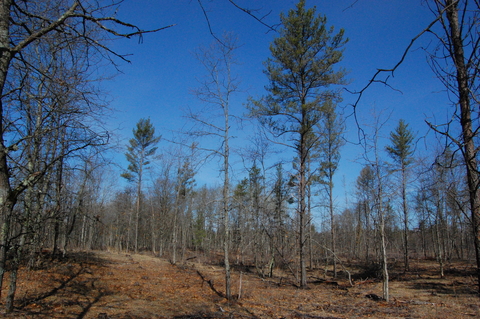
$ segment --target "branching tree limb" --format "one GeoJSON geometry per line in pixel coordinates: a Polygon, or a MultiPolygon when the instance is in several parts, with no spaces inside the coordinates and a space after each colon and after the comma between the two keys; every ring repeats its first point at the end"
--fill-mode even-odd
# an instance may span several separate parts
{"type": "MultiPolygon", "coordinates": [[[[228,0],[235,8],[245,13],[264,26],[268,29],[267,33],[271,31],[276,32],[277,25],[272,25],[268,24],[264,21],[267,16],[271,13],[271,11],[263,16],[259,16],[254,13],[255,10],[249,9],[241,6],[237,4],[237,2],[232,0],[228,0]]],[[[209,15],[202,1],[203,0],[197,0],[198,3],[206,20],[210,35],[219,43],[225,46],[226,44],[217,36],[212,27],[209,15]]]]}

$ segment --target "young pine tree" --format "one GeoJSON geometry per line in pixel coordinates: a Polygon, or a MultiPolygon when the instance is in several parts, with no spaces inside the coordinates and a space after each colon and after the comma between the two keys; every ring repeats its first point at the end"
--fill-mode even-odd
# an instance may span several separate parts
{"type": "Polygon", "coordinates": [[[390,133],[390,139],[391,145],[386,147],[387,152],[393,160],[395,164],[395,170],[399,171],[401,175],[401,188],[402,206],[404,230],[403,236],[404,260],[404,271],[409,271],[408,231],[409,218],[408,214],[407,195],[408,169],[413,161],[413,152],[414,154],[413,145],[414,135],[408,128],[408,126],[402,118],[395,130],[390,133]]]}
{"type": "Polygon", "coordinates": [[[154,155],[157,149],[156,145],[157,145],[161,137],[159,136],[155,136],[155,129],[150,120],[142,118],[136,125],[136,127],[133,131],[133,138],[129,140],[129,144],[127,148],[126,158],[129,163],[128,169],[121,176],[131,182],[135,182],[137,187],[137,195],[135,213],[135,234],[134,245],[135,253],[138,253],[138,238],[139,220],[141,204],[142,183],[144,175],[144,171],[150,166],[150,160],[154,155]]]}

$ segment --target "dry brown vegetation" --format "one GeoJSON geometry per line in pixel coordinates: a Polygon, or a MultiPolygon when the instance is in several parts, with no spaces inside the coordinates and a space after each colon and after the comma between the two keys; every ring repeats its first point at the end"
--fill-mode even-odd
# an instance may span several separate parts
{"type": "MultiPolygon", "coordinates": [[[[46,261],[37,270],[21,270],[14,313],[8,314],[0,313],[4,318],[192,318],[420,318],[480,318],[480,300],[475,292],[474,268],[464,263],[451,263],[444,279],[438,279],[436,263],[429,261],[412,261],[412,271],[406,275],[392,270],[391,292],[392,302],[374,300],[381,295],[381,282],[369,277],[368,270],[348,265],[355,279],[354,286],[350,286],[346,278],[335,281],[325,280],[323,271],[309,271],[309,289],[298,289],[287,274],[277,273],[275,277],[262,279],[250,268],[237,268],[232,279],[236,300],[229,303],[222,297],[223,285],[223,272],[220,266],[190,262],[180,265],[172,265],[166,260],[144,255],[132,255],[107,252],[77,252],[62,260],[46,261]]],[[[2,301],[6,291],[2,292],[2,301]]]]}

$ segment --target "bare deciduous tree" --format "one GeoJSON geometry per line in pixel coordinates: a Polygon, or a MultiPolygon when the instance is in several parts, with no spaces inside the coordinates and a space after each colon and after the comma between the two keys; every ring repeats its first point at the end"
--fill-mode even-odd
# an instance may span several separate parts
{"type": "Polygon", "coordinates": [[[439,45],[437,50],[431,54],[432,67],[448,91],[452,93],[454,98],[452,102],[456,107],[455,118],[460,125],[461,133],[459,137],[448,131],[440,131],[435,125],[430,124],[431,128],[449,137],[457,146],[461,150],[465,164],[470,201],[471,218],[473,230],[476,255],[478,288],[480,293],[480,173],[478,165],[478,148],[476,144],[479,128],[477,119],[479,114],[478,105],[480,101],[479,95],[480,41],[480,26],[478,22],[480,15],[480,5],[478,1],[460,0],[435,0],[429,1],[433,13],[437,16],[442,30],[438,32],[432,31],[439,40],[439,45]]]}
{"type": "Polygon", "coordinates": [[[319,168],[318,173],[320,181],[323,184],[327,194],[328,200],[328,204],[327,205],[330,217],[331,246],[330,248],[333,255],[334,277],[335,279],[337,276],[337,261],[335,257],[336,251],[336,245],[334,201],[333,191],[334,187],[333,179],[338,167],[340,159],[340,149],[343,145],[344,141],[342,136],[344,129],[343,123],[336,113],[336,106],[332,101],[325,103],[323,110],[323,120],[317,125],[320,138],[318,142],[318,147],[320,167],[319,168]]]}
{"type": "Polygon", "coordinates": [[[425,34],[433,34],[438,41],[438,46],[429,53],[432,68],[451,96],[451,102],[455,106],[454,119],[461,132],[458,137],[449,129],[454,122],[450,122],[445,125],[439,125],[435,123],[427,123],[433,130],[448,137],[461,150],[466,171],[470,202],[470,211],[476,255],[478,288],[480,292],[480,171],[478,167],[478,150],[476,139],[479,130],[478,121],[473,120],[478,118],[479,91],[480,43],[480,33],[478,21],[480,17],[480,3],[475,0],[430,0],[426,1],[435,17],[427,27],[411,40],[398,62],[393,68],[385,69],[378,69],[366,86],[357,92],[358,97],[354,105],[355,109],[363,94],[372,84],[380,82],[388,85],[388,77],[384,80],[380,78],[382,74],[393,74],[402,64],[415,42],[425,34]]]}
{"type": "Polygon", "coordinates": [[[208,114],[214,117],[206,118],[200,113],[195,114],[191,113],[188,116],[195,124],[200,126],[200,129],[190,131],[189,134],[193,136],[215,138],[221,141],[218,148],[202,148],[211,155],[218,156],[223,160],[221,168],[223,172],[223,187],[222,194],[223,216],[223,224],[224,238],[223,242],[225,275],[226,282],[225,295],[227,299],[231,299],[230,264],[229,258],[230,252],[230,224],[229,220],[230,210],[230,142],[232,137],[230,131],[231,109],[231,98],[238,90],[239,82],[235,75],[233,68],[236,63],[234,53],[237,47],[236,40],[231,34],[226,34],[221,42],[215,41],[210,48],[202,48],[197,51],[197,58],[204,66],[208,74],[202,82],[200,87],[195,92],[196,96],[202,101],[207,104],[207,109],[203,115],[208,114]],[[215,118],[218,113],[222,120],[215,123],[215,118]]]}
{"type": "MultiPolygon", "coordinates": [[[[87,87],[85,78],[100,59],[107,59],[113,62],[114,58],[125,59],[125,57],[110,50],[104,40],[113,37],[129,37],[146,33],[133,25],[124,22],[114,17],[114,8],[108,4],[102,8],[99,2],[89,1],[49,0],[40,4],[22,1],[7,0],[0,3],[0,198],[0,216],[1,220],[0,241],[0,285],[3,281],[7,251],[12,248],[9,244],[14,208],[21,194],[29,187],[36,184],[49,173],[70,154],[88,147],[103,144],[107,136],[95,131],[99,124],[85,119],[79,121],[64,118],[65,109],[82,105],[86,108],[98,104],[92,91],[84,91],[87,87]],[[55,131],[64,137],[64,142],[47,160],[41,167],[32,167],[17,174],[17,166],[12,163],[12,158],[23,159],[14,153],[27,145],[34,145],[46,134],[56,135],[55,131]],[[21,116],[22,103],[29,100],[35,103],[29,106],[40,111],[32,122],[40,129],[33,131],[33,135],[23,133],[29,119],[21,116]],[[56,90],[57,95],[40,96],[54,91],[44,91],[43,83],[56,90]],[[67,70],[73,70],[80,73],[69,74],[67,70]],[[46,80],[32,83],[36,78],[46,80]],[[134,30],[126,32],[122,31],[127,29],[134,30]]],[[[13,290],[6,305],[8,313],[12,310],[14,294],[13,290]]],[[[85,112],[76,113],[72,111],[71,116],[81,117],[85,112]]]]}

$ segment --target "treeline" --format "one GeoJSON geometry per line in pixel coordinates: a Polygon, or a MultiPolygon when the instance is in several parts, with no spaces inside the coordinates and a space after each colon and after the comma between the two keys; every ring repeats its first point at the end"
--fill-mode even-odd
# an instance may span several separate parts
{"type": "MultiPolygon", "coordinates": [[[[195,173],[189,166],[187,157],[175,164],[168,160],[156,179],[142,194],[142,206],[140,211],[138,247],[140,252],[150,252],[175,262],[195,256],[206,261],[220,262],[223,242],[222,199],[222,187],[195,186],[195,173]]],[[[233,186],[231,194],[230,221],[231,261],[237,264],[254,266],[265,276],[270,275],[271,267],[296,268],[297,261],[298,221],[294,196],[297,190],[290,182],[289,173],[279,164],[266,172],[254,164],[248,171],[247,177],[233,186]]],[[[428,156],[436,161],[415,160],[407,192],[409,209],[408,234],[408,253],[411,259],[435,259],[439,264],[439,275],[443,275],[443,265],[452,260],[472,260],[475,256],[471,233],[471,223],[468,217],[468,195],[464,180],[464,168],[450,151],[428,156]]],[[[108,200],[98,201],[95,184],[90,195],[82,198],[83,208],[68,236],[69,248],[94,249],[111,249],[119,251],[133,251],[135,246],[135,217],[136,193],[133,188],[127,188],[108,200]]],[[[380,253],[379,240],[378,183],[375,179],[374,168],[369,164],[362,169],[356,180],[353,193],[348,198],[349,206],[335,212],[334,223],[336,238],[337,257],[343,260],[363,260],[368,263],[379,263],[380,253]]],[[[312,220],[307,237],[308,245],[309,267],[316,268],[333,264],[328,203],[321,186],[313,191],[310,216],[312,220]]],[[[403,264],[405,249],[403,216],[400,189],[396,172],[388,171],[384,180],[385,231],[388,242],[388,256],[403,264]]],[[[45,225],[43,248],[55,247],[55,238],[63,243],[71,219],[60,215],[45,225]],[[60,224],[61,235],[55,235],[56,223],[60,224]]]]}

